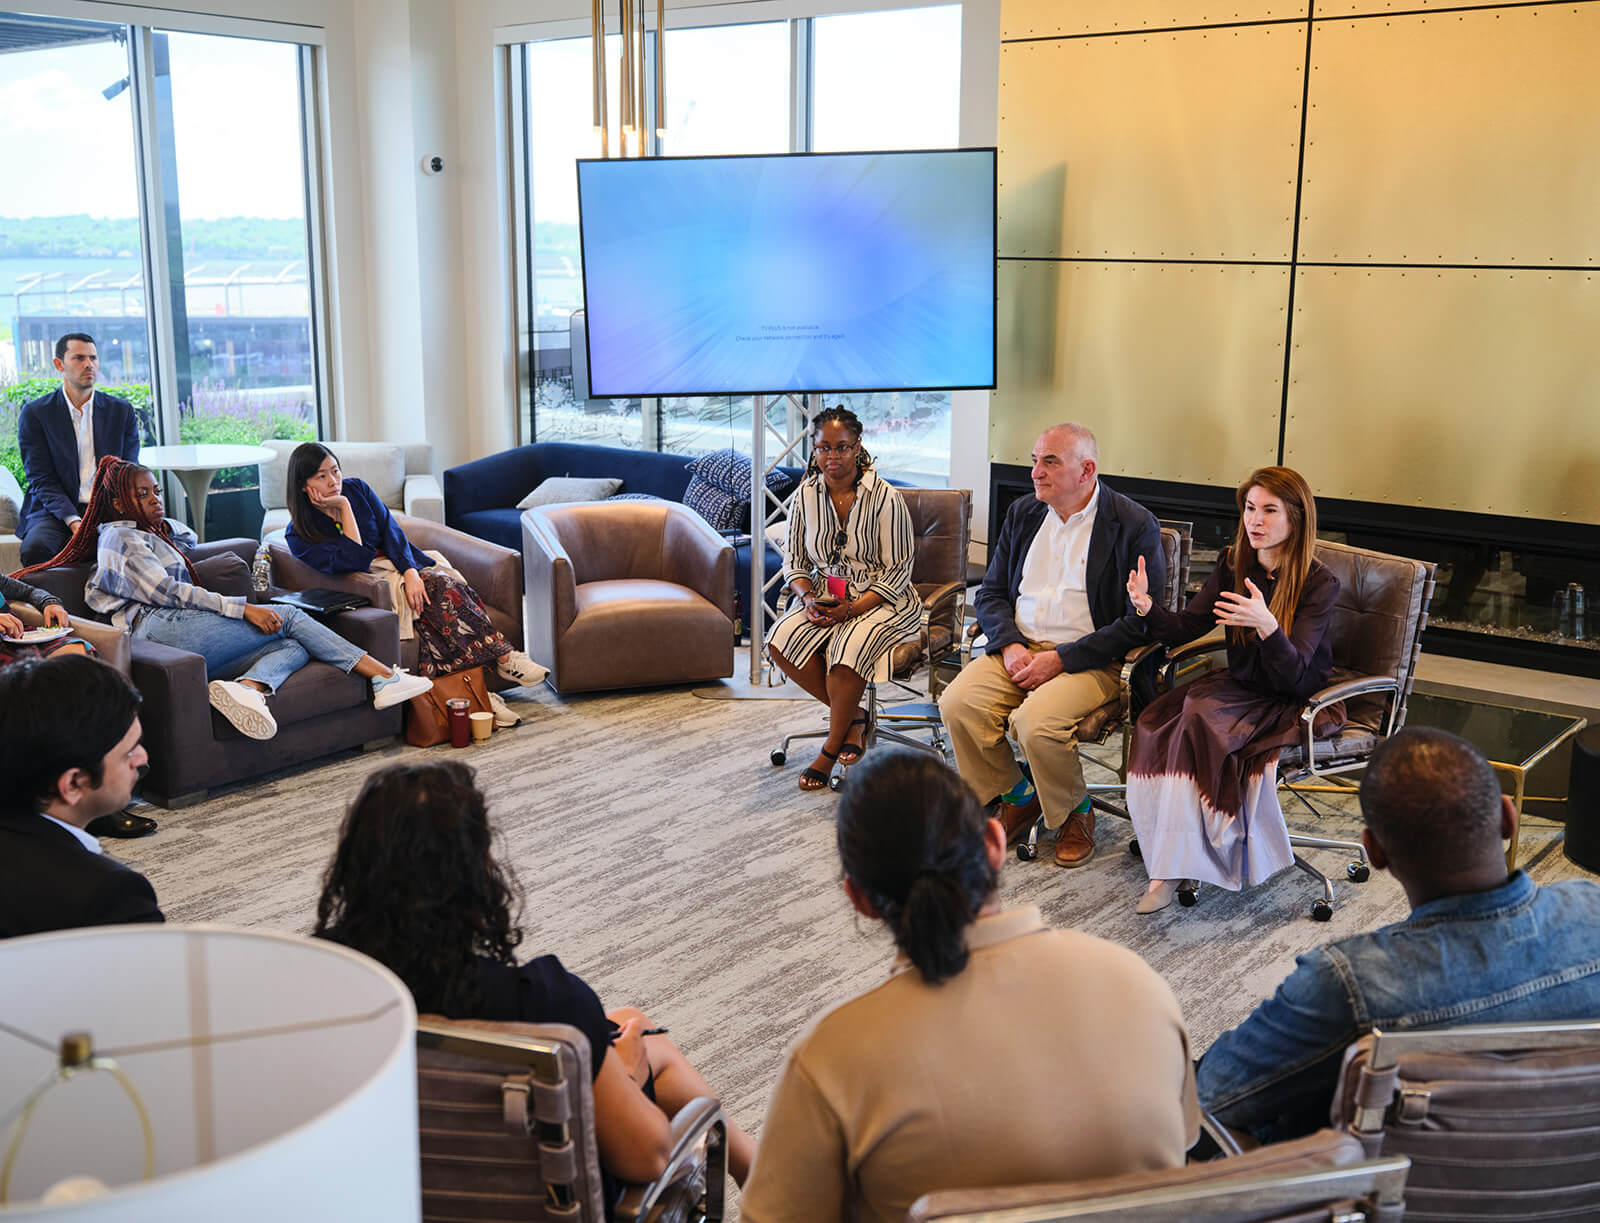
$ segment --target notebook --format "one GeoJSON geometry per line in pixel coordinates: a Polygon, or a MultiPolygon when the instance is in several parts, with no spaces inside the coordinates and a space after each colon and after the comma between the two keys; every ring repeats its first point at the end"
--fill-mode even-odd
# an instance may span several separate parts
{"type": "Polygon", "coordinates": [[[317,615],[327,615],[370,605],[370,599],[363,595],[322,588],[290,592],[274,596],[269,602],[295,607],[317,615]]]}

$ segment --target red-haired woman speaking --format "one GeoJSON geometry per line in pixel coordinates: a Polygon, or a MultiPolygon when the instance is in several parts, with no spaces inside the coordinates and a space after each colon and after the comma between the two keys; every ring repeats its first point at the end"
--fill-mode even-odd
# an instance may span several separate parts
{"type": "Polygon", "coordinates": [[[1152,700],[1137,720],[1130,752],[1127,801],[1151,883],[1137,910],[1149,914],[1170,905],[1174,879],[1194,878],[1234,890],[1260,882],[1292,863],[1293,856],[1275,788],[1278,750],[1298,740],[1302,702],[1326,684],[1331,671],[1330,618],[1340,588],[1337,578],[1315,559],[1316,502],[1302,476],[1287,467],[1266,467],[1253,472],[1235,492],[1241,517],[1235,539],[1204,586],[1181,613],[1173,613],[1150,600],[1142,560],[1126,586],[1136,613],[1147,617],[1153,639],[1171,645],[1186,643],[1220,626],[1226,629],[1228,667],[1152,700]]]}

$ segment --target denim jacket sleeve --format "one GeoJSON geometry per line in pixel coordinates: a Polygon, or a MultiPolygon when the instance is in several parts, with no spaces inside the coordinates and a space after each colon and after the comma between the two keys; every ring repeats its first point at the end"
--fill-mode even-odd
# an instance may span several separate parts
{"type": "Polygon", "coordinates": [[[1347,975],[1341,972],[1342,957],[1324,947],[1298,956],[1296,970],[1239,1026],[1220,1035],[1200,1060],[1196,1074],[1202,1107],[1230,1128],[1247,1131],[1262,1141],[1278,1141],[1307,1134],[1327,1125],[1329,1110],[1345,1048],[1363,1032],[1347,975]]]}

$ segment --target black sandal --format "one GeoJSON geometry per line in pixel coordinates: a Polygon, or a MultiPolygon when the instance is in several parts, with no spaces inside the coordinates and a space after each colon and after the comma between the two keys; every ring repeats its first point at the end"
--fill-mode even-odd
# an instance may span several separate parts
{"type": "MultiPolygon", "coordinates": [[[[814,792],[827,788],[831,772],[825,772],[808,766],[802,773],[799,780],[799,789],[804,792],[814,792]]],[[[819,753],[831,761],[837,761],[839,757],[838,753],[830,752],[824,747],[819,749],[819,753]]]]}
{"type": "MultiPolygon", "coordinates": [[[[841,747],[838,759],[842,764],[849,766],[858,762],[862,757],[866,749],[866,742],[867,732],[864,728],[862,745],[858,746],[847,741],[841,747]]],[[[868,722],[868,717],[864,714],[852,720],[850,727],[861,723],[865,728],[868,722]]]]}

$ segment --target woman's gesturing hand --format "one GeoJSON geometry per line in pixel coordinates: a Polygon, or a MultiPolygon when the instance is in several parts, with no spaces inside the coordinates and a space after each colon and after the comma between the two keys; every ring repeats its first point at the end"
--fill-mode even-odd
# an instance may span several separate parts
{"type": "Polygon", "coordinates": [[[246,604],[243,617],[254,627],[264,633],[273,633],[278,631],[282,624],[281,616],[269,606],[262,604],[246,604]]]}
{"type": "Polygon", "coordinates": [[[1218,623],[1225,626],[1255,629],[1261,638],[1269,637],[1279,626],[1260,591],[1247,577],[1244,582],[1249,593],[1248,597],[1230,591],[1220,593],[1214,611],[1218,623]]]}
{"type": "Polygon", "coordinates": [[[420,616],[429,602],[424,582],[416,568],[408,568],[402,575],[405,597],[413,615],[420,616]]]}
{"type": "Polygon", "coordinates": [[[1144,558],[1141,554],[1137,559],[1137,568],[1130,572],[1127,583],[1127,591],[1130,602],[1138,614],[1142,616],[1148,613],[1152,604],[1148,591],[1148,582],[1144,558]]]}

